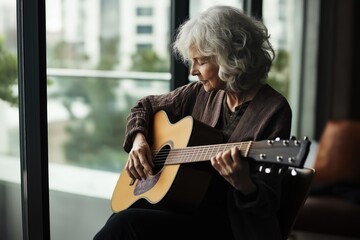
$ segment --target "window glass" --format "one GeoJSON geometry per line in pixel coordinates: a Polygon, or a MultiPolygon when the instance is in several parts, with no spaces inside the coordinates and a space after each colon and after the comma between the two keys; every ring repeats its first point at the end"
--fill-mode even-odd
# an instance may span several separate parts
{"type": "Polygon", "coordinates": [[[22,239],[21,191],[20,182],[20,155],[19,132],[19,119],[17,73],[17,45],[16,22],[16,1],[0,0],[0,127],[0,217],[0,239],[15,240],[22,239]]]}
{"type": "Polygon", "coordinates": [[[140,16],[152,16],[153,13],[152,8],[146,7],[139,7],[135,10],[137,11],[137,15],[140,16]]]}
{"type": "Polygon", "coordinates": [[[153,31],[153,29],[151,25],[139,25],[141,26],[137,26],[137,33],[140,34],[151,34],[153,31]]]}
{"type": "Polygon", "coordinates": [[[271,0],[265,0],[263,3],[263,16],[264,22],[268,28],[269,32],[271,36],[271,42],[275,50],[276,54],[273,64],[272,68],[269,74],[269,83],[277,89],[284,95],[288,98],[289,96],[290,66],[291,36],[288,31],[292,22],[290,18],[291,17],[290,12],[287,11],[292,4],[293,6],[293,1],[271,0]]]}
{"type": "Polygon", "coordinates": [[[276,52],[276,56],[273,65],[269,74],[269,84],[282,93],[288,100],[293,111],[293,120],[292,127],[294,136],[297,136],[296,129],[298,129],[298,123],[297,121],[299,113],[299,103],[301,66],[302,38],[303,6],[303,1],[287,0],[263,0],[263,20],[267,27],[271,36],[271,42],[276,52]]]}
{"type": "Polygon", "coordinates": [[[169,1],[162,1],[146,2],[146,7],[141,7],[140,2],[120,1],[112,1],[52,0],[47,3],[47,46],[48,80],[48,108],[50,161],[56,163],[63,163],[117,172],[121,167],[119,159],[124,158],[121,148],[127,112],[137,99],[148,94],[161,93],[169,90],[170,69],[168,47],[169,41],[168,26],[164,26],[164,22],[168,22],[169,1]],[[143,17],[136,14],[139,9],[156,9],[159,14],[150,16],[151,24],[138,24],[143,21],[143,17]],[[142,33],[152,36],[143,39],[142,33]],[[127,31],[132,28],[139,31],[127,31]],[[128,11],[131,7],[135,11],[128,11]]]}
{"type": "Polygon", "coordinates": [[[122,150],[126,120],[130,109],[140,97],[168,92],[170,88],[169,40],[170,0],[144,1],[95,0],[50,0],[46,2],[47,30],[48,122],[50,205],[51,240],[64,239],[92,239],[110,215],[110,198],[120,172],[127,158],[127,154],[122,150]]]}
{"type": "Polygon", "coordinates": [[[243,9],[244,4],[244,0],[193,0],[191,1],[190,2],[190,16],[192,16],[207,9],[209,7],[215,5],[228,5],[240,8],[241,9],[243,9]]]}

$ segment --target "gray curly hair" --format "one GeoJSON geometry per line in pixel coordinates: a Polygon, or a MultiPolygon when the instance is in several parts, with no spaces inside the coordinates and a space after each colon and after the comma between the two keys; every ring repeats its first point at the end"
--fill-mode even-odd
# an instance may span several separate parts
{"type": "Polygon", "coordinates": [[[262,22],[245,14],[239,9],[229,6],[213,6],[208,9],[197,16],[186,21],[179,27],[176,38],[172,45],[173,53],[185,63],[190,60],[188,56],[190,47],[194,47],[204,56],[210,56],[219,66],[219,74],[220,79],[226,82],[227,90],[235,92],[242,92],[252,88],[253,86],[265,83],[273,60],[276,55],[269,41],[270,36],[266,27],[262,22]]]}

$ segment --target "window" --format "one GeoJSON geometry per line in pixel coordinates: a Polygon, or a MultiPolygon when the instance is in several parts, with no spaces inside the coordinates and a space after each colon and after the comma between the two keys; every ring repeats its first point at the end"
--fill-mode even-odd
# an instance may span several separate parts
{"type": "Polygon", "coordinates": [[[17,59],[16,8],[16,1],[12,1],[0,0],[0,117],[0,203],[0,239],[10,239],[8,240],[22,239],[22,214],[20,180],[20,159],[19,126],[18,89],[17,59]]]}
{"type": "Polygon", "coordinates": [[[243,9],[243,0],[225,0],[221,1],[217,0],[212,0],[208,1],[204,0],[199,1],[195,0],[190,0],[190,16],[194,16],[193,15],[203,11],[209,7],[215,5],[228,5],[240,8],[241,9],[243,9]]]}
{"type": "Polygon", "coordinates": [[[153,32],[153,26],[149,25],[141,25],[137,26],[137,33],[140,34],[152,34],[153,32]]]}
{"type": "Polygon", "coordinates": [[[276,57],[269,75],[269,83],[286,96],[291,106],[293,112],[292,135],[300,138],[304,136],[312,137],[314,122],[314,110],[315,98],[314,89],[316,89],[316,64],[317,42],[316,38],[318,31],[316,22],[318,18],[318,1],[309,2],[308,9],[313,9],[308,12],[314,14],[309,16],[311,23],[304,25],[308,20],[304,18],[304,13],[306,4],[302,1],[288,0],[289,1],[279,0],[263,0],[263,19],[271,35],[271,40],[276,52],[276,57]],[[312,37],[304,38],[305,35],[312,37]],[[306,106],[303,111],[302,106],[306,106]]]}
{"type": "Polygon", "coordinates": [[[269,31],[270,36],[270,40],[274,48],[276,54],[271,71],[270,71],[268,80],[269,84],[281,92],[286,97],[289,99],[289,87],[292,80],[290,77],[291,72],[290,68],[291,58],[299,57],[291,53],[293,44],[291,37],[293,36],[294,32],[289,31],[289,29],[294,29],[293,14],[289,11],[294,4],[294,1],[266,0],[263,4],[263,20],[269,31]]]}
{"type": "Polygon", "coordinates": [[[142,6],[140,2],[132,1],[102,1],[99,9],[97,1],[67,0],[54,0],[47,3],[47,24],[48,122],[49,166],[51,240],[64,239],[91,239],[111,214],[109,201],[119,174],[128,156],[122,148],[126,118],[130,108],[142,96],[167,92],[170,88],[170,70],[168,45],[169,41],[169,24],[170,1],[158,1],[146,2],[146,6],[142,6]],[[152,34],[158,24],[167,31],[158,32],[150,39],[143,39],[143,34],[152,34]],[[142,24],[144,14],[153,25],[142,24]],[[79,16],[74,10],[78,6],[83,14],[79,16]],[[83,30],[79,32],[76,26],[82,26],[83,30]],[[131,29],[137,29],[136,33],[131,29]]]}
{"type": "Polygon", "coordinates": [[[136,9],[137,15],[138,16],[152,16],[153,14],[153,9],[148,7],[139,7],[136,9]]]}

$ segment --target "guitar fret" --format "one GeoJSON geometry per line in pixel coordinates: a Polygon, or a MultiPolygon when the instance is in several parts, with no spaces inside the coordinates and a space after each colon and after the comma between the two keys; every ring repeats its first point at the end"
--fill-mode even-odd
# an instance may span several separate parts
{"type": "Polygon", "coordinates": [[[176,154],[177,152],[177,150],[175,149],[173,150],[171,150],[168,155],[166,161],[167,164],[172,164],[174,160],[178,158],[176,154]]]}
{"type": "Polygon", "coordinates": [[[228,146],[229,145],[223,144],[223,147],[221,151],[226,151],[228,146]]]}
{"type": "Polygon", "coordinates": [[[206,146],[208,147],[204,147],[204,151],[202,153],[202,159],[206,159],[210,160],[211,155],[210,157],[209,152],[210,146],[206,146]]]}
{"type": "Polygon", "coordinates": [[[249,153],[252,142],[251,140],[248,144],[247,148],[246,146],[246,152],[245,150],[244,156],[247,157],[249,153]]]}
{"type": "Polygon", "coordinates": [[[186,160],[184,158],[184,161],[190,162],[192,161],[196,161],[194,160],[196,151],[195,152],[191,152],[189,148],[187,152],[186,150],[186,154],[183,155],[186,156],[186,160]]]}
{"type": "Polygon", "coordinates": [[[240,152],[240,154],[243,155],[242,150],[242,143],[240,143],[240,148],[239,146],[240,152]]]}
{"type": "Polygon", "coordinates": [[[186,150],[184,153],[184,154],[181,155],[179,159],[179,163],[185,163],[187,159],[188,161],[189,158],[189,156],[186,150]]]}
{"type": "Polygon", "coordinates": [[[187,158],[188,154],[182,154],[178,157],[179,159],[179,163],[184,163],[187,158]]]}
{"type": "Polygon", "coordinates": [[[216,149],[214,154],[212,154],[213,156],[220,152],[220,145],[218,145],[217,144],[216,149]]]}
{"type": "Polygon", "coordinates": [[[194,150],[196,150],[194,155],[196,160],[199,161],[197,160],[201,160],[201,151],[204,151],[200,149],[202,148],[197,148],[194,150]]]}

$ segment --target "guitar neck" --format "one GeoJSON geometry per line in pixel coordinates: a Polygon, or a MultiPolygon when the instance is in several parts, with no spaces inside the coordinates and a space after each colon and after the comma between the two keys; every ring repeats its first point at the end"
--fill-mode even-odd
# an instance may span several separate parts
{"type": "Polygon", "coordinates": [[[237,147],[243,157],[249,157],[258,162],[295,167],[303,167],[304,163],[309,151],[310,143],[309,139],[302,140],[272,140],[254,141],[231,143],[196,146],[184,148],[172,149],[170,148],[159,151],[155,156],[154,161],[155,165],[168,165],[188,163],[206,161],[210,160],[212,156],[214,156],[219,152],[229,150],[234,147],[237,147]]]}
{"type": "Polygon", "coordinates": [[[233,147],[237,147],[241,153],[242,156],[247,157],[249,156],[249,152],[251,145],[252,141],[247,142],[234,143],[224,144],[219,144],[211,145],[197,146],[189,147],[181,149],[174,149],[170,150],[166,160],[165,165],[179,164],[196,162],[207,161],[213,156],[214,156],[219,152],[229,150],[233,147]]]}

